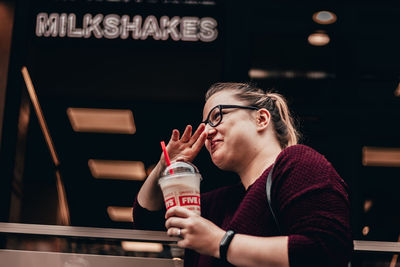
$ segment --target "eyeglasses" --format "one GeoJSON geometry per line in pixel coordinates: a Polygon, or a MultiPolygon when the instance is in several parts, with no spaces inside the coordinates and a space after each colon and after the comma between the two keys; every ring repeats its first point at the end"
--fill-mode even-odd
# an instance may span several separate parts
{"type": "Polygon", "coordinates": [[[206,119],[202,123],[208,124],[213,127],[215,127],[219,125],[221,123],[223,116],[222,110],[224,109],[233,108],[246,109],[255,110],[259,110],[259,108],[250,106],[230,105],[218,105],[214,107],[213,107],[209,113],[206,119]]]}

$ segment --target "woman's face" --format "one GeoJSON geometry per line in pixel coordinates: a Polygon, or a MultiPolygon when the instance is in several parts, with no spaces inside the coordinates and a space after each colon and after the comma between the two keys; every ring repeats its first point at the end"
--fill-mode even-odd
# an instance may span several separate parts
{"type": "MultiPolygon", "coordinates": [[[[215,127],[211,127],[208,123],[205,130],[208,135],[205,145],[211,156],[212,162],[222,170],[237,171],[240,166],[248,160],[254,147],[256,119],[256,111],[252,110],[232,108],[222,110],[223,116],[222,121],[215,127]]],[[[235,97],[235,91],[231,90],[224,90],[211,96],[206,103],[203,110],[203,121],[206,119],[210,111],[217,105],[248,105],[235,97]]]]}

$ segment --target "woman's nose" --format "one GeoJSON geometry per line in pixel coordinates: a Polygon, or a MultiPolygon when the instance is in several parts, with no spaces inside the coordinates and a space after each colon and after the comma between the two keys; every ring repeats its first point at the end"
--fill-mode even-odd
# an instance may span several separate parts
{"type": "Polygon", "coordinates": [[[208,124],[206,124],[205,132],[207,133],[207,137],[208,139],[213,137],[216,133],[216,129],[208,124]]]}

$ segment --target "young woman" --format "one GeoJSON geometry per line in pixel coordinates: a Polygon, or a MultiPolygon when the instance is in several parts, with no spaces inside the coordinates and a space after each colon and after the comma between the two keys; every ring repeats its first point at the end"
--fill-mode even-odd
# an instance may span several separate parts
{"type": "MultiPolygon", "coordinates": [[[[209,152],[213,163],[222,170],[234,171],[240,176],[241,184],[224,187],[201,195],[201,217],[182,207],[171,208],[165,214],[165,225],[169,235],[181,236],[178,246],[188,249],[185,256],[185,266],[221,266],[225,265],[246,266],[347,266],[353,247],[350,230],[348,188],[328,161],[321,155],[309,147],[297,144],[298,136],[285,100],[280,94],[269,93],[248,84],[236,83],[218,83],[211,86],[206,95],[206,101],[203,112],[203,122],[192,135],[192,128],[188,125],[181,137],[177,130],[173,130],[167,149],[172,160],[192,161],[196,156],[204,144],[209,152]],[[275,222],[267,202],[266,183],[268,175],[272,171],[271,201],[279,226],[275,222]]],[[[140,190],[134,205],[134,220],[137,228],[149,228],[149,222],[161,221],[156,212],[163,209],[163,197],[157,182],[160,175],[166,164],[162,155],[160,161],[140,190]]]]}

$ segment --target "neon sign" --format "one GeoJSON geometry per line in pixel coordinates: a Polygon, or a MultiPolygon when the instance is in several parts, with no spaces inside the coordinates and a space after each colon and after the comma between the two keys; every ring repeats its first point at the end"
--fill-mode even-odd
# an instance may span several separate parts
{"type": "Polygon", "coordinates": [[[208,17],[181,17],[175,16],[171,18],[164,16],[158,19],[154,16],[150,15],[144,18],[138,14],[132,17],[127,15],[107,14],[109,15],[98,14],[94,15],[90,14],[84,14],[81,27],[77,27],[77,16],[73,13],[68,14],[64,13],[39,13],[36,18],[36,37],[58,37],[81,38],[87,38],[94,37],[98,39],[104,38],[109,39],[114,39],[119,38],[124,39],[131,38],[135,40],[145,40],[149,38],[156,40],[168,40],[169,38],[175,41],[191,41],[212,42],[218,37],[217,22],[214,18],[208,17]]]}

